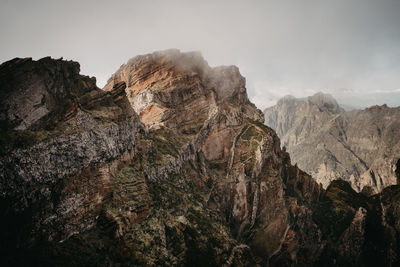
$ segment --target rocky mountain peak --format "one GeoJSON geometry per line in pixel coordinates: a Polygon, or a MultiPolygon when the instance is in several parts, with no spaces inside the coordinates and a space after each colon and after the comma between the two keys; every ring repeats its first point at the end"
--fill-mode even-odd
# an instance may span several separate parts
{"type": "Polygon", "coordinates": [[[287,105],[296,101],[297,98],[292,95],[286,95],[278,100],[276,105],[280,106],[287,105]]]}
{"type": "Polygon", "coordinates": [[[278,100],[276,105],[281,105],[286,104],[286,105],[294,103],[302,103],[307,102],[312,105],[316,105],[320,107],[324,107],[324,106],[332,109],[333,108],[338,108],[339,106],[335,98],[330,94],[325,93],[321,92],[318,92],[314,94],[314,95],[303,98],[297,98],[292,95],[287,95],[283,97],[278,100]]]}
{"type": "Polygon", "coordinates": [[[150,127],[158,127],[162,125],[175,125],[186,121],[204,117],[213,110],[229,106],[233,109],[243,109],[243,114],[259,121],[263,120],[262,115],[258,110],[248,99],[245,87],[245,80],[236,66],[224,66],[211,68],[198,52],[183,52],[173,49],[135,57],[129,60],[127,64],[122,65],[118,71],[109,79],[103,90],[109,91],[116,83],[123,81],[127,84],[126,91],[129,99],[134,109],[140,116],[143,122],[150,127]],[[183,111],[190,107],[194,113],[188,114],[183,111]]]}
{"type": "Polygon", "coordinates": [[[334,111],[338,111],[341,109],[340,108],[335,98],[330,94],[325,93],[321,92],[319,92],[311,96],[307,97],[308,101],[320,107],[324,107],[330,110],[334,111]]]}
{"type": "Polygon", "coordinates": [[[364,110],[371,112],[376,112],[374,113],[378,112],[388,109],[388,108],[387,104],[382,104],[384,105],[375,105],[367,108],[364,110]]]}
{"type": "Polygon", "coordinates": [[[96,89],[96,79],[79,75],[80,69],[79,63],[71,61],[65,61],[61,59],[56,60],[46,57],[34,62],[31,58],[16,58],[0,65],[0,90],[1,97],[0,101],[1,120],[6,121],[16,129],[24,130],[39,127],[38,124],[47,124],[49,127],[67,113],[73,109],[73,97],[80,96],[92,90],[96,89]]]}
{"type": "MultiPolygon", "coordinates": [[[[297,98],[290,95],[279,99],[276,105],[265,109],[264,111],[265,119],[265,123],[276,131],[282,140],[282,144],[286,146],[290,143],[296,143],[300,142],[306,138],[308,134],[306,129],[313,123],[327,119],[326,117],[334,114],[337,115],[344,111],[338,104],[334,98],[331,95],[320,92],[311,96],[303,98],[297,98]],[[296,134],[297,138],[289,141],[285,135],[289,131],[297,124],[303,125],[304,129],[298,129],[296,134]]],[[[314,127],[321,127],[319,125],[314,127]]]]}

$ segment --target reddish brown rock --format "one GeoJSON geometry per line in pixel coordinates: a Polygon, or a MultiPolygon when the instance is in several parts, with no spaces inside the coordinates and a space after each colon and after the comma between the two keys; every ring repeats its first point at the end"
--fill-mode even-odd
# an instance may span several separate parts
{"type": "MultiPolygon", "coordinates": [[[[366,252],[379,252],[379,259],[387,256],[374,248],[359,252],[351,250],[351,237],[357,237],[355,244],[373,244],[375,240],[368,235],[368,231],[358,231],[359,220],[353,217],[360,206],[366,206],[371,217],[366,223],[383,232],[378,226],[381,211],[390,231],[388,248],[396,249],[397,221],[390,219],[398,213],[396,204],[390,205],[391,198],[396,201],[397,191],[385,195],[382,208],[376,198],[366,199],[352,190],[348,184],[335,183],[327,192],[307,174],[291,164],[289,154],[280,148],[280,141],[275,132],[263,124],[262,114],[247,98],[244,79],[236,67],[210,68],[198,53],[182,53],[177,50],[169,50],[133,58],[120,68],[107,83],[104,91],[94,88],[86,91],[85,78],[60,70],[56,62],[51,76],[42,75],[25,77],[25,82],[31,84],[37,79],[41,82],[74,84],[78,86],[60,102],[65,101],[65,112],[49,111],[53,128],[48,129],[47,121],[37,120],[29,131],[35,138],[18,146],[10,146],[0,157],[0,200],[1,228],[9,230],[1,233],[3,259],[8,265],[73,266],[103,265],[140,266],[260,266],[307,266],[321,263],[335,265],[336,260],[331,251],[338,251],[337,239],[346,247],[340,263],[352,261],[349,257],[364,259],[366,252]]],[[[27,134],[26,130],[16,129],[6,124],[7,137],[27,134]]],[[[32,62],[34,69],[44,67],[36,62],[32,62]]],[[[16,98],[4,98],[12,104],[16,98]]],[[[397,258],[391,255],[390,262],[395,263],[397,258]]]]}
{"type": "Polygon", "coordinates": [[[235,66],[211,68],[198,52],[181,53],[177,50],[168,50],[133,58],[123,65],[109,80],[104,88],[105,91],[111,90],[114,84],[123,81],[127,84],[126,92],[134,110],[139,114],[143,122],[149,126],[156,127],[164,125],[170,128],[181,128],[181,132],[188,132],[199,129],[188,129],[194,127],[199,127],[222,103],[234,105],[244,109],[237,114],[244,113],[255,120],[263,120],[259,110],[248,100],[245,87],[245,80],[235,66]]]}

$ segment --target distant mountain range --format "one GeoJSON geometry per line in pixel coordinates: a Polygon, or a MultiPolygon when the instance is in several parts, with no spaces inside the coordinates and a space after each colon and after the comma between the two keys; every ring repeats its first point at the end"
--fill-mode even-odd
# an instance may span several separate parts
{"type": "Polygon", "coordinates": [[[328,94],[319,93],[305,98],[296,98],[292,96],[286,96],[279,100],[275,106],[264,109],[265,124],[276,130],[282,144],[290,154],[293,162],[310,174],[325,187],[333,180],[339,178],[349,181],[355,190],[360,191],[366,186],[372,187],[375,192],[379,192],[385,187],[396,183],[395,169],[400,157],[400,107],[394,108],[387,107],[386,105],[369,107],[363,110],[357,110],[347,111],[341,107],[333,97],[328,94]]]}

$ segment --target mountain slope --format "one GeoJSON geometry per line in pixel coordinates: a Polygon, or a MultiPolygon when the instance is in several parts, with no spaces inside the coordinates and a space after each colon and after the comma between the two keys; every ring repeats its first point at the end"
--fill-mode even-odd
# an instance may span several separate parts
{"type": "Polygon", "coordinates": [[[286,97],[280,100],[276,105],[265,110],[265,123],[276,130],[287,150],[291,155],[293,161],[301,168],[312,175],[315,179],[326,187],[334,179],[341,178],[349,181],[355,190],[360,191],[366,186],[371,186],[377,193],[385,187],[396,183],[396,164],[400,156],[400,108],[390,108],[386,106],[375,106],[363,110],[345,111],[341,109],[334,99],[329,95],[319,93],[308,98],[298,99],[291,97],[286,97]]]}
{"type": "Polygon", "coordinates": [[[272,129],[262,124],[263,116],[247,98],[244,79],[236,67],[210,68],[198,53],[182,53],[177,50],[170,50],[132,58],[112,76],[103,91],[96,87],[94,79],[79,75],[78,63],[46,58],[41,60],[17,59],[2,64],[0,78],[2,98],[2,138],[4,144],[0,158],[0,202],[1,226],[0,247],[2,266],[130,266],[135,265],[154,266],[167,265],[190,266],[310,266],[371,265],[367,255],[376,255],[376,260],[396,265],[399,260],[397,253],[399,226],[398,200],[399,192],[396,186],[372,198],[355,192],[346,183],[336,182],[325,192],[310,176],[291,164],[289,154],[280,149],[280,140],[272,129]],[[30,99],[42,99],[30,105],[30,99]],[[383,240],[378,239],[384,234],[388,237],[383,240]]]}

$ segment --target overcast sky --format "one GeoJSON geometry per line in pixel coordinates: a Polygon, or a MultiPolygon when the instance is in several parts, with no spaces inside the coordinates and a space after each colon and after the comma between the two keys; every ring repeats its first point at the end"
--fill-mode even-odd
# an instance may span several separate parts
{"type": "Polygon", "coordinates": [[[400,0],[327,0],[227,1],[179,1],[157,0],[125,1],[105,1],[9,0],[0,0],[0,62],[17,57],[32,57],[36,59],[46,56],[75,60],[81,63],[81,73],[97,77],[98,86],[102,87],[111,74],[130,58],[137,55],[170,48],[178,48],[184,51],[199,50],[211,66],[222,65],[237,65],[246,78],[249,97],[260,109],[275,104],[276,100],[287,94],[302,97],[321,91],[330,93],[342,103],[360,107],[386,103],[392,106],[400,106],[400,0]]]}

